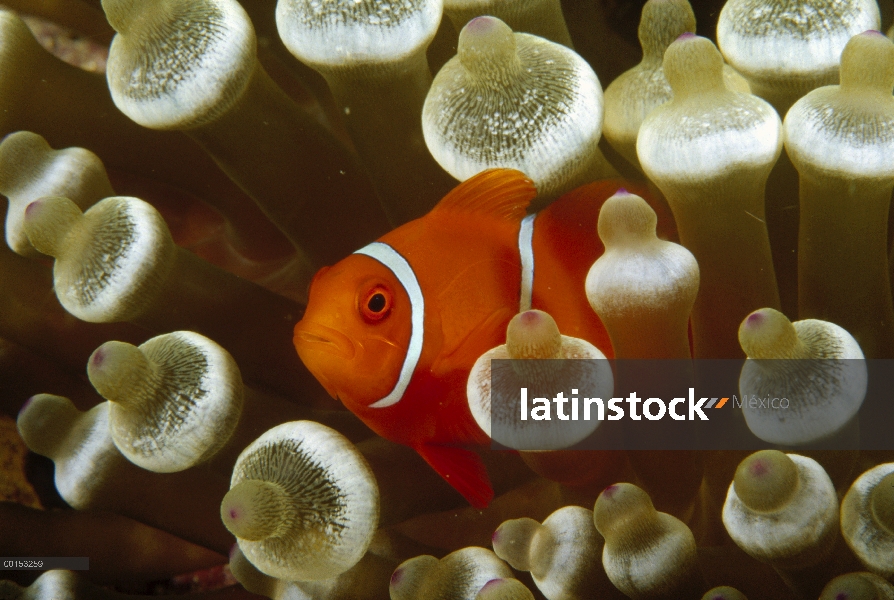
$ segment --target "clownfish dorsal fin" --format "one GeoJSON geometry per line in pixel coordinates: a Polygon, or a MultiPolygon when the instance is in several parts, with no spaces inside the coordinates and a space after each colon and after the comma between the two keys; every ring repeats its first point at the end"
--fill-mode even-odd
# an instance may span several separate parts
{"type": "Polygon", "coordinates": [[[518,221],[525,216],[527,207],[538,193],[533,182],[521,172],[513,169],[490,169],[472,177],[461,183],[443,198],[430,213],[434,215],[448,212],[488,216],[499,220],[518,221]]]}

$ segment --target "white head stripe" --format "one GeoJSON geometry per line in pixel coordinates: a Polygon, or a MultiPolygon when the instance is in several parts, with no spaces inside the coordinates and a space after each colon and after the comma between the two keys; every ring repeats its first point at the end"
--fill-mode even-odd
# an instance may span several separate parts
{"type": "Polygon", "coordinates": [[[535,213],[527,216],[522,220],[519,233],[518,245],[521,262],[521,287],[519,308],[519,312],[530,310],[532,302],[533,285],[534,277],[534,256],[532,244],[533,240],[535,213]]]}
{"type": "Polygon", "coordinates": [[[390,246],[381,242],[374,242],[354,252],[373,258],[392,271],[409,296],[411,312],[411,333],[407,351],[396,385],[388,395],[369,405],[374,408],[383,408],[395,404],[401,400],[410,382],[422,352],[424,328],[424,299],[422,291],[411,265],[395,250],[390,246]]]}

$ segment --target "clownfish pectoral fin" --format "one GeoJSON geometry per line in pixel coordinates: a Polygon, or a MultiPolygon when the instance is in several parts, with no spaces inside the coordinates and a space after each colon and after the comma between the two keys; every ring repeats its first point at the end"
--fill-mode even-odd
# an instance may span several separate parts
{"type": "Polygon", "coordinates": [[[519,171],[510,169],[490,169],[472,177],[461,183],[443,198],[429,214],[435,215],[449,212],[487,216],[502,220],[519,221],[525,216],[527,207],[536,196],[537,192],[535,185],[529,178],[519,171]]]}
{"type": "Polygon", "coordinates": [[[444,330],[444,341],[440,356],[433,362],[430,371],[437,377],[444,377],[456,370],[463,370],[468,371],[480,356],[492,348],[505,343],[506,328],[508,323],[518,311],[514,308],[503,307],[493,312],[471,328],[465,323],[465,329],[456,328],[450,329],[447,321],[441,325],[444,330]],[[482,350],[482,341],[487,347],[482,350]]]}
{"type": "Polygon", "coordinates": [[[446,481],[468,500],[473,507],[480,509],[487,507],[494,495],[485,466],[478,455],[471,451],[457,447],[428,444],[423,444],[415,448],[421,457],[446,481]]]}

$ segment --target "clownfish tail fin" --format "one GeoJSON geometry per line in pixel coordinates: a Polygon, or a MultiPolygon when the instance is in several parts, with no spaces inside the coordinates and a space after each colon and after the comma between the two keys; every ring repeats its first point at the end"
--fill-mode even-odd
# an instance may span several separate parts
{"type": "Polygon", "coordinates": [[[493,498],[494,494],[486,469],[479,456],[472,451],[456,447],[424,444],[416,448],[421,457],[443,478],[462,495],[467,499],[472,506],[478,509],[486,508],[493,498]]]}
{"type": "Polygon", "coordinates": [[[431,214],[454,212],[487,216],[501,220],[518,221],[525,216],[527,207],[538,193],[533,182],[521,172],[513,169],[489,169],[470,178],[460,184],[444,197],[433,210],[431,214]]]}

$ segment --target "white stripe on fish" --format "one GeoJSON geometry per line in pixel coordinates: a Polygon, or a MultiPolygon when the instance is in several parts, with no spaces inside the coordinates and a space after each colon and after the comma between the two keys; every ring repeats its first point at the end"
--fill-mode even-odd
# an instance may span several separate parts
{"type": "Polygon", "coordinates": [[[532,244],[534,231],[534,223],[537,213],[526,216],[521,222],[518,243],[518,247],[521,263],[521,284],[519,308],[519,312],[524,312],[531,309],[534,277],[534,257],[532,244]]]}
{"type": "Polygon", "coordinates": [[[401,400],[412,378],[422,352],[424,337],[424,297],[416,275],[408,261],[389,245],[381,242],[373,242],[354,253],[368,256],[376,260],[392,271],[409,296],[411,312],[411,332],[407,352],[396,385],[387,396],[369,405],[374,408],[382,408],[394,405],[401,400]]]}

